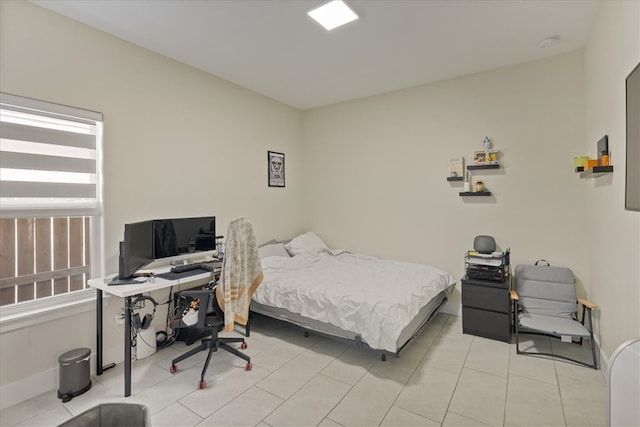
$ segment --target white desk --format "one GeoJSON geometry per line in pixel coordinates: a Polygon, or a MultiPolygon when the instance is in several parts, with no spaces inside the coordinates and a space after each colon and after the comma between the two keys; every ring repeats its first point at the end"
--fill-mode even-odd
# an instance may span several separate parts
{"type": "MultiPolygon", "coordinates": [[[[103,371],[116,365],[103,366],[103,292],[125,299],[124,310],[125,317],[124,349],[125,377],[124,394],[125,398],[131,395],[131,318],[133,313],[132,298],[142,294],[176,286],[192,287],[198,283],[210,280],[214,273],[208,272],[174,280],[168,280],[156,277],[143,283],[127,285],[108,285],[114,277],[90,279],[87,283],[96,290],[97,343],[96,347],[97,369],[97,375],[102,375],[103,371]]],[[[157,274],[169,271],[169,266],[152,271],[157,274]]]]}

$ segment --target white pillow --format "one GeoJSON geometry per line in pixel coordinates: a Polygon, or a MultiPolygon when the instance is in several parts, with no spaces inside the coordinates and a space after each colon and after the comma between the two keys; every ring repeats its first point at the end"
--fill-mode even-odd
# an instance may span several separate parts
{"type": "Polygon", "coordinates": [[[263,246],[259,247],[258,252],[259,250],[259,258],[262,259],[269,257],[275,256],[282,257],[291,257],[285,248],[284,244],[280,243],[274,243],[272,244],[267,244],[263,246]]]}
{"type": "Polygon", "coordinates": [[[294,238],[287,244],[285,246],[289,253],[293,256],[303,253],[308,252],[318,252],[328,250],[328,248],[322,239],[313,232],[308,232],[294,238]]]}

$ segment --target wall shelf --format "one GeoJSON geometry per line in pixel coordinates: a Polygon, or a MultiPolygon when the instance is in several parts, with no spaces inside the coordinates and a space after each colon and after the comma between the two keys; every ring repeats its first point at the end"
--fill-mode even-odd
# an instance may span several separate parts
{"type": "MultiPolygon", "coordinates": [[[[483,144],[484,150],[478,150],[473,152],[473,163],[464,165],[464,158],[449,159],[449,175],[465,175],[463,176],[451,176],[447,177],[447,182],[458,182],[465,181],[464,189],[470,189],[483,188],[485,191],[465,191],[459,192],[459,197],[493,197],[492,193],[486,189],[485,185],[476,186],[481,180],[477,180],[476,185],[468,186],[473,180],[472,171],[479,171],[476,175],[483,175],[482,170],[497,170],[501,168],[501,163],[499,159],[499,155],[500,151],[495,149],[489,149],[490,145],[489,137],[485,137],[483,144]],[[471,182],[466,182],[465,177],[471,182]],[[460,173],[464,170],[464,174],[460,173]]],[[[484,174],[492,175],[492,173],[488,172],[484,174]]],[[[456,184],[451,187],[458,187],[456,184]]]]}
{"type": "Polygon", "coordinates": [[[605,174],[612,173],[614,169],[612,165],[607,166],[595,166],[585,171],[583,167],[576,167],[576,173],[579,172],[581,178],[594,178],[605,174]]]}
{"type": "Polygon", "coordinates": [[[497,169],[501,168],[499,163],[497,164],[479,164],[467,165],[467,170],[472,170],[491,169],[497,169]]]}
{"type": "Polygon", "coordinates": [[[474,197],[482,197],[482,196],[486,197],[491,196],[491,192],[487,191],[483,191],[479,192],[461,192],[460,191],[459,196],[464,197],[469,197],[467,196],[474,197]]]}

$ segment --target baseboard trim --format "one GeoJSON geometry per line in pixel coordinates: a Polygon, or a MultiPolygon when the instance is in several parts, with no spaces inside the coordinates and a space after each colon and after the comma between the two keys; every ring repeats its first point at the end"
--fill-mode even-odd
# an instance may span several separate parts
{"type": "MultiPolygon", "coordinates": [[[[56,367],[40,372],[28,377],[12,383],[0,386],[0,411],[9,407],[30,399],[47,392],[58,393],[60,369],[57,365],[56,367]]],[[[123,359],[122,349],[115,348],[104,352],[104,360],[119,360],[115,363],[122,363],[123,359]]],[[[90,359],[90,373],[91,377],[96,377],[96,354],[91,354],[90,359]]]]}
{"type": "Polygon", "coordinates": [[[58,385],[59,368],[53,368],[33,375],[16,382],[0,387],[0,411],[9,407],[48,391],[56,389],[58,385]]]}
{"type": "Polygon", "coordinates": [[[597,340],[595,342],[596,347],[596,351],[599,356],[599,365],[602,372],[606,382],[608,386],[609,383],[609,359],[601,349],[599,344],[597,340]]]}
{"type": "Polygon", "coordinates": [[[462,307],[460,303],[447,300],[440,310],[440,312],[451,315],[457,316],[461,316],[462,314],[462,307]]]}

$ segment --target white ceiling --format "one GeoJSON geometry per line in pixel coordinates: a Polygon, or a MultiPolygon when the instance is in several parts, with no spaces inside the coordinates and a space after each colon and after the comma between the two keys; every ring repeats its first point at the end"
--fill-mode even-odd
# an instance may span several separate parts
{"type": "Polygon", "coordinates": [[[136,0],[124,1],[102,0],[32,0],[37,4],[148,49],[210,73],[300,109],[312,108],[533,60],[582,48],[600,1],[566,0],[352,0],[347,2],[360,15],[360,19],[328,33],[305,13],[324,0],[136,0]],[[560,35],[559,43],[547,48],[538,47],[538,41],[550,35],[560,35]]]}

